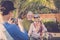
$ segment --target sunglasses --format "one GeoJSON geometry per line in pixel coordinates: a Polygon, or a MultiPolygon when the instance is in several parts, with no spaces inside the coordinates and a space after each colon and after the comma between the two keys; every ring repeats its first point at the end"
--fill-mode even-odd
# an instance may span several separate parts
{"type": "Polygon", "coordinates": [[[41,18],[39,17],[33,17],[36,18],[41,18]]]}

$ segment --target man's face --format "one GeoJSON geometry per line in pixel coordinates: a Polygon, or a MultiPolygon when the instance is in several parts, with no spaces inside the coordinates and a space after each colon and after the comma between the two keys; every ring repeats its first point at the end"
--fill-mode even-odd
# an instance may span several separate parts
{"type": "Polygon", "coordinates": [[[12,10],[11,12],[10,10],[9,14],[9,18],[13,18],[14,15],[12,10]]]}

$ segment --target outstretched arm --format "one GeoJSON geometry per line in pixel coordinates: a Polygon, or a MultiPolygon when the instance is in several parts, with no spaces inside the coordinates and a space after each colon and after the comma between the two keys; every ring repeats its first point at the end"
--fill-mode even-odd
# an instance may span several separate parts
{"type": "Polygon", "coordinates": [[[32,33],[33,25],[34,24],[31,24],[30,27],[28,34],[29,38],[32,33]]]}

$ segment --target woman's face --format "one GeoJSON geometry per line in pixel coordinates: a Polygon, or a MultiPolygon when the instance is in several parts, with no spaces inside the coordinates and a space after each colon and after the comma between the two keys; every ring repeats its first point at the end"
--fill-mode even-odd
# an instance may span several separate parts
{"type": "Polygon", "coordinates": [[[33,16],[33,14],[29,15],[27,15],[27,19],[30,20],[32,20],[33,16]]]}
{"type": "Polygon", "coordinates": [[[34,18],[35,26],[39,29],[41,25],[40,18],[38,17],[39,18],[34,18]]]}
{"type": "Polygon", "coordinates": [[[39,19],[41,18],[38,17],[36,18],[34,18],[35,23],[36,22],[37,22],[41,21],[39,19]]]}

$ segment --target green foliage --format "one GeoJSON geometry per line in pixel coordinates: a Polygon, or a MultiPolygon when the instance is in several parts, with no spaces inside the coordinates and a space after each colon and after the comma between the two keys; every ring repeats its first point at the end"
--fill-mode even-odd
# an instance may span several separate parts
{"type": "MultiPolygon", "coordinates": [[[[18,0],[14,0],[17,1],[17,2],[19,5],[16,6],[19,6],[19,9],[18,9],[19,11],[18,11],[19,13],[30,10],[34,12],[40,13],[40,11],[44,13],[49,13],[50,10],[48,9],[47,8],[52,8],[53,9],[51,6],[54,6],[53,3],[50,2],[50,0],[19,0],[19,1],[18,0]],[[47,7],[47,8],[42,9],[41,7],[44,6],[47,7]],[[43,10],[43,11],[41,11],[41,10],[43,10]],[[46,12],[45,10],[47,10],[46,12]],[[18,2],[19,2],[19,3],[18,2]],[[19,5],[20,5],[20,6],[19,5]]],[[[16,3],[15,4],[16,5],[16,3]]]]}
{"type": "Polygon", "coordinates": [[[56,19],[54,19],[48,18],[50,19],[44,18],[46,19],[42,19],[42,21],[43,23],[48,22],[56,22],[56,19]]]}
{"type": "Polygon", "coordinates": [[[50,10],[48,8],[45,8],[41,9],[42,13],[50,13],[50,10]]]}
{"type": "Polygon", "coordinates": [[[17,12],[16,16],[23,12],[27,11],[28,12],[29,11],[33,11],[35,13],[49,13],[50,11],[50,9],[55,9],[55,6],[53,0],[11,0],[9,1],[13,1],[15,5],[16,9],[16,14],[17,12]],[[45,5],[46,8],[44,8],[45,5]]]}
{"type": "Polygon", "coordinates": [[[59,32],[60,28],[59,30],[60,27],[59,27],[57,22],[55,20],[49,19],[43,19],[42,21],[45,25],[48,31],[51,32],[59,32]]]}
{"type": "Polygon", "coordinates": [[[47,28],[49,32],[59,32],[58,24],[55,22],[46,22],[44,23],[47,28]]]}
{"type": "Polygon", "coordinates": [[[60,12],[59,9],[60,11],[60,0],[54,0],[54,3],[58,11],[60,12]]]}

